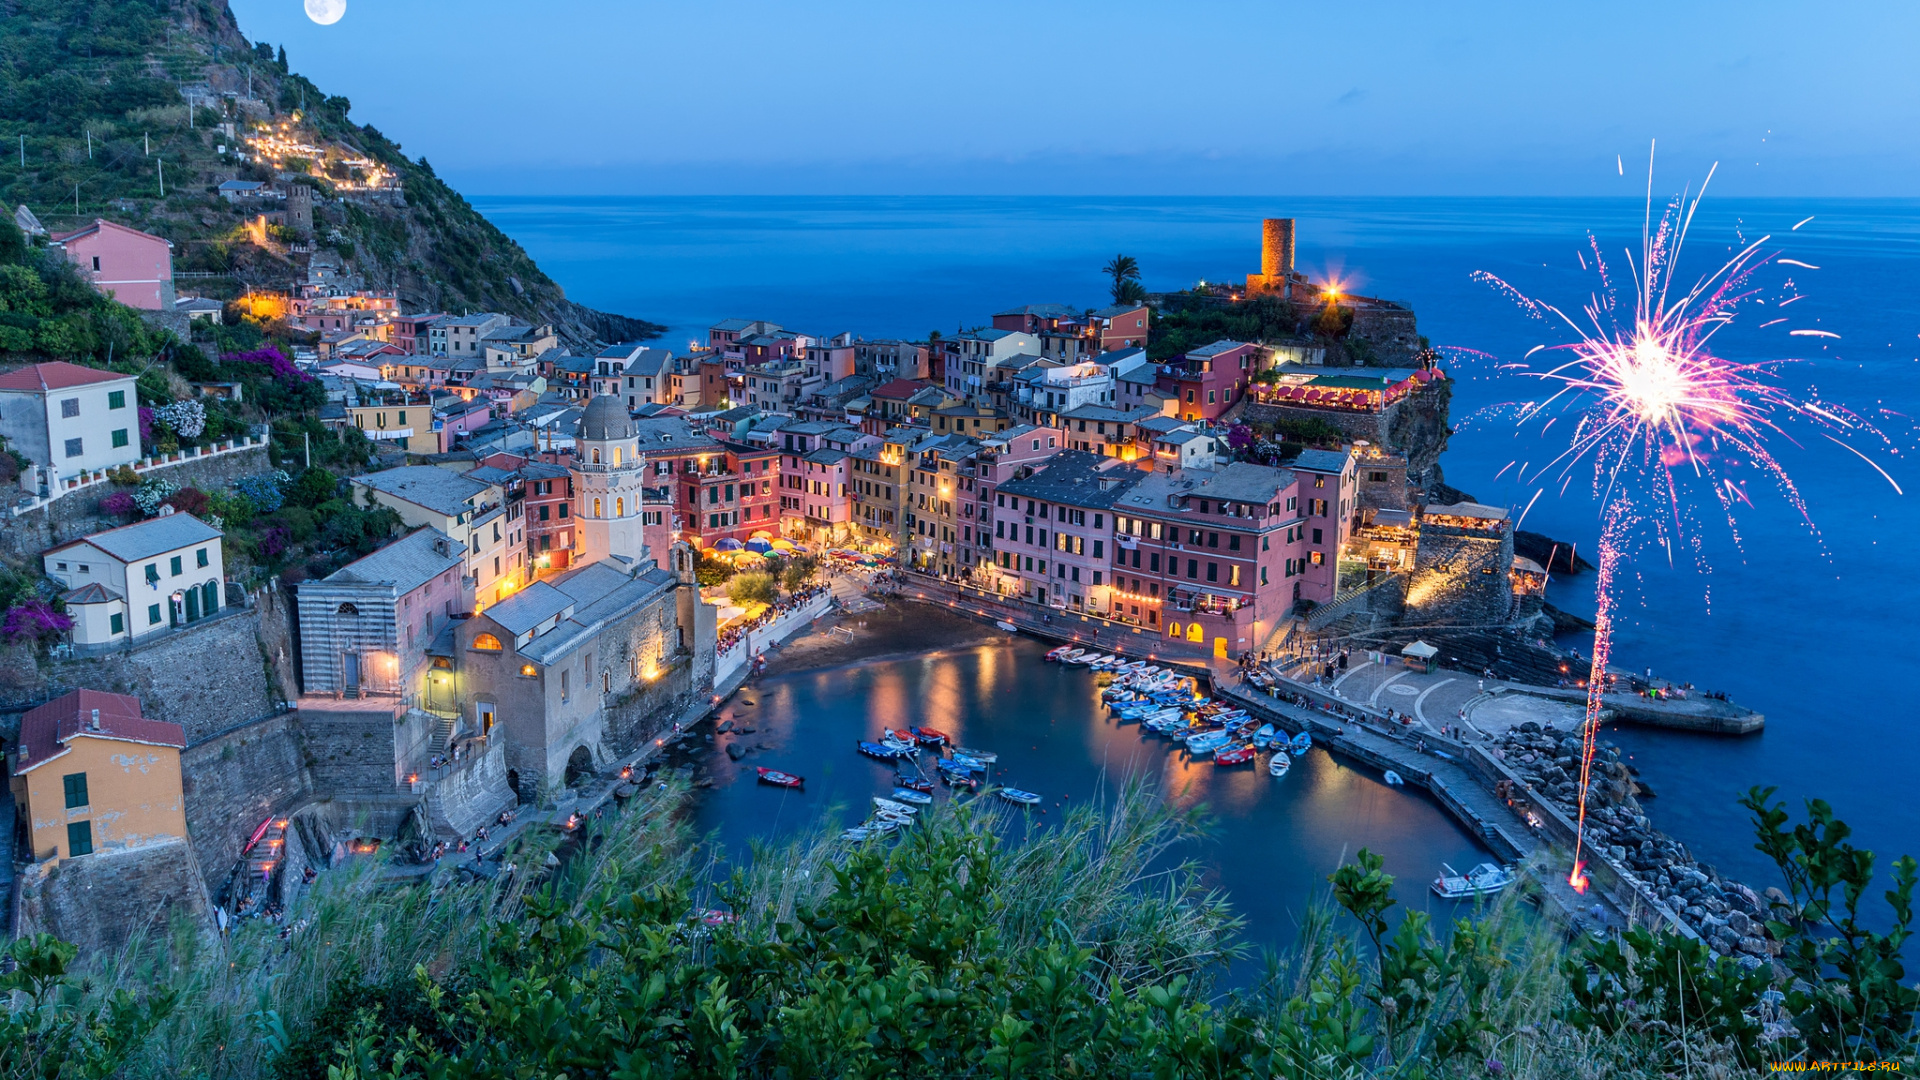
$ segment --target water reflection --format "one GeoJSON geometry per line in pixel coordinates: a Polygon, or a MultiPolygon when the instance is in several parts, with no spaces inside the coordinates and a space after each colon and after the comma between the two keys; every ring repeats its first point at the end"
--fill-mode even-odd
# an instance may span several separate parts
{"type": "Polygon", "coordinates": [[[695,810],[698,827],[713,831],[731,856],[744,858],[751,838],[783,835],[813,823],[826,808],[838,805],[842,819],[864,817],[870,798],[892,790],[893,770],[856,754],[855,740],[877,738],[882,727],[926,724],[947,731],[959,744],[998,752],[993,781],[1041,793],[1045,812],[1027,811],[1036,825],[1057,822],[1063,809],[1129,777],[1149,776],[1166,799],[1183,808],[1204,806],[1213,819],[1211,836],[1185,850],[1206,865],[1209,885],[1224,889],[1249,921],[1248,938],[1257,945],[1283,945],[1294,933],[1295,917],[1309,901],[1325,895],[1324,876],[1363,845],[1379,852],[1401,880],[1397,893],[1401,904],[1445,914],[1453,909],[1424,888],[1443,860],[1462,867],[1485,857],[1472,838],[1423,793],[1386,787],[1375,774],[1343,765],[1320,749],[1295,758],[1288,776],[1275,780],[1261,764],[1224,768],[1188,756],[1183,748],[1105,714],[1092,673],[1043,662],[1044,646],[1024,639],[960,652],[772,677],[736,696],[721,713],[754,733],[719,737],[702,762],[717,786],[703,793],[695,810]],[[808,779],[805,791],[793,792],[756,784],[756,764],[798,773],[808,779]],[[752,750],[737,763],[723,752],[734,738],[752,750]]]}

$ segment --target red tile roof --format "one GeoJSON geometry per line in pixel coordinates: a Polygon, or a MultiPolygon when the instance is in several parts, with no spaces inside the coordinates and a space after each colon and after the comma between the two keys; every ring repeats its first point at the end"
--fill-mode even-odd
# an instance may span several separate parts
{"type": "Polygon", "coordinates": [[[105,382],[132,379],[130,375],[81,366],[65,362],[50,362],[25,367],[0,375],[0,390],[49,391],[105,382]]]}
{"type": "Polygon", "coordinates": [[[22,719],[16,774],[21,774],[62,754],[68,741],[81,734],[138,743],[184,748],[187,742],[181,725],[143,718],[138,697],[82,689],[66,694],[26,713],[22,719]],[[99,727],[93,727],[96,709],[99,727]]]}
{"type": "Polygon", "coordinates": [[[870,391],[870,396],[904,400],[926,389],[933,387],[933,383],[896,379],[870,391]]]}

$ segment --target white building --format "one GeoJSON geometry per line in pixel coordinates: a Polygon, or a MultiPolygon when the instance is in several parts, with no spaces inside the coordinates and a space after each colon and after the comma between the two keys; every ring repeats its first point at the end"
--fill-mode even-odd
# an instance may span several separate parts
{"type": "Polygon", "coordinates": [[[134,376],[61,362],[35,364],[0,375],[0,434],[6,437],[10,447],[40,466],[49,467],[59,477],[128,464],[142,457],[134,376]]]}
{"type": "Polygon", "coordinates": [[[576,457],[570,465],[576,498],[574,509],[577,565],[617,556],[639,563],[651,561],[644,538],[646,518],[642,508],[646,478],[645,462],[639,451],[636,425],[618,398],[605,394],[593,398],[584,411],[576,435],[576,457]]]}
{"type": "Polygon", "coordinates": [[[161,516],[96,534],[50,549],[43,556],[44,573],[68,587],[64,598],[74,623],[73,642],[82,646],[142,638],[216,615],[223,605],[222,532],[190,514],[167,512],[161,516]]]}
{"type": "Polygon", "coordinates": [[[465,549],[475,604],[484,606],[499,602],[526,582],[527,569],[516,556],[524,557],[524,521],[517,517],[521,504],[514,503],[510,512],[500,486],[431,465],[398,467],[353,478],[355,503],[370,499],[395,510],[408,527],[434,527],[465,549]]]}

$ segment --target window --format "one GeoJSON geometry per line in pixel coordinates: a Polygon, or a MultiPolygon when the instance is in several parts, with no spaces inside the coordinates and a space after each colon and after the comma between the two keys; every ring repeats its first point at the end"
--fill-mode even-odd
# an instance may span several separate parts
{"type": "Polygon", "coordinates": [[[121,429],[115,429],[111,434],[111,446],[115,448],[126,447],[129,443],[129,434],[128,429],[123,428],[121,429]]]}
{"type": "Polygon", "coordinates": [[[594,515],[596,518],[602,516],[602,502],[599,498],[595,498],[593,503],[594,507],[594,515]]]}
{"type": "Polygon", "coordinates": [[[1323,543],[1323,530],[1319,528],[1315,528],[1311,530],[1312,534],[1312,544],[1319,545],[1323,543]]]}
{"type": "Polygon", "coordinates": [[[125,390],[116,390],[108,392],[108,407],[115,410],[124,408],[126,404],[125,390]]]}
{"type": "Polygon", "coordinates": [[[569,514],[569,504],[562,503],[558,505],[558,517],[563,520],[568,518],[569,514]]]}
{"type": "Polygon", "coordinates": [[[169,564],[170,576],[179,576],[183,571],[183,557],[178,555],[170,557],[169,564]]]}
{"type": "Polygon", "coordinates": [[[90,855],[93,851],[93,840],[90,822],[77,822],[68,825],[68,857],[76,857],[90,855]]]}
{"type": "Polygon", "coordinates": [[[560,691],[561,701],[564,703],[570,700],[570,672],[563,669],[560,673],[560,691]]]}
{"type": "Polygon", "coordinates": [[[625,517],[624,506],[624,498],[616,498],[616,504],[615,517],[625,517]]]}
{"type": "Polygon", "coordinates": [[[479,651],[485,651],[500,652],[503,647],[499,638],[493,634],[484,632],[476,636],[472,644],[472,648],[479,651]]]}
{"type": "Polygon", "coordinates": [[[1187,563],[1187,577],[1191,579],[1197,579],[1199,574],[1198,567],[1199,565],[1197,560],[1189,559],[1187,563]]]}
{"type": "Polygon", "coordinates": [[[90,805],[86,773],[64,775],[63,782],[66,809],[83,808],[90,805]]]}
{"type": "Polygon", "coordinates": [[[1218,563],[1209,561],[1207,565],[1206,580],[1210,582],[1218,582],[1218,563]]]}
{"type": "Polygon", "coordinates": [[[63,418],[72,418],[79,416],[80,406],[80,400],[76,398],[61,399],[61,414],[63,418]]]}
{"type": "Polygon", "coordinates": [[[536,678],[538,673],[534,664],[526,663],[521,666],[519,673],[521,677],[528,678],[536,678]]]}
{"type": "Polygon", "coordinates": [[[196,566],[204,568],[210,565],[208,550],[204,547],[196,550],[196,566]]]}
{"type": "Polygon", "coordinates": [[[1229,542],[1228,544],[1229,550],[1236,551],[1241,550],[1242,542],[1242,537],[1238,534],[1229,534],[1229,542]]]}
{"type": "Polygon", "coordinates": [[[112,634],[118,635],[124,632],[125,627],[124,616],[120,613],[114,613],[110,615],[110,630],[112,634]]]}
{"type": "Polygon", "coordinates": [[[77,437],[64,440],[64,447],[65,456],[70,458],[83,456],[83,439],[77,437]]]}
{"type": "Polygon", "coordinates": [[[158,625],[161,621],[161,606],[158,604],[153,604],[148,607],[149,625],[158,625]]]}

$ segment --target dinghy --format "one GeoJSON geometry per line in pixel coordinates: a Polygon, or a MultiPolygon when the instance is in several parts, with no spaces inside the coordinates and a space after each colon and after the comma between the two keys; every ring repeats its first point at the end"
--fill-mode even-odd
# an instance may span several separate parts
{"type": "Polygon", "coordinates": [[[1251,745],[1242,745],[1231,749],[1223,750],[1215,755],[1214,762],[1217,766],[1231,766],[1243,764],[1252,761],[1257,753],[1251,745]]]}
{"type": "Polygon", "coordinates": [[[1489,863],[1482,863],[1463,875],[1457,873],[1449,865],[1442,863],[1442,873],[1432,884],[1433,889],[1440,897],[1451,899],[1499,893],[1518,879],[1513,866],[1499,866],[1489,863]]]}
{"type": "Polygon", "coordinates": [[[858,748],[861,753],[879,760],[888,761],[894,761],[902,756],[902,751],[890,746],[862,740],[858,742],[858,748]]]}
{"type": "Polygon", "coordinates": [[[804,783],[803,777],[763,767],[756,767],[759,781],[768,784],[785,788],[796,789],[801,788],[804,783]]]}
{"type": "Polygon", "coordinates": [[[896,788],[892,793],[892,799],[900,803],[920,805],[928,805],[933,801],[932,796],[926,793],[906,788],[896,788]]]}
{"type": "Polygon", "coordinates": [[[1268,770],[1271,776],[1277,778],[1285,776],[1290,769],[1291,761],[1286,751],[1276,751],[1270,761],[1268,770]]]}
{"type": "Polygon", "coordinates": [[[1400,775],[1393,770],[1386,770],[1383,776],[1384,782],[1390,786],[1401,786],[1405,783],[1400,775]]]}
{"type": "Polygon", "coordinates": [[[1009,801],[1025,805],[1038,805],[1042,800],[1042,796],[1035,793],[1013,788],[1002,788],[997,792],[1001,797],[1009,801]]]}

